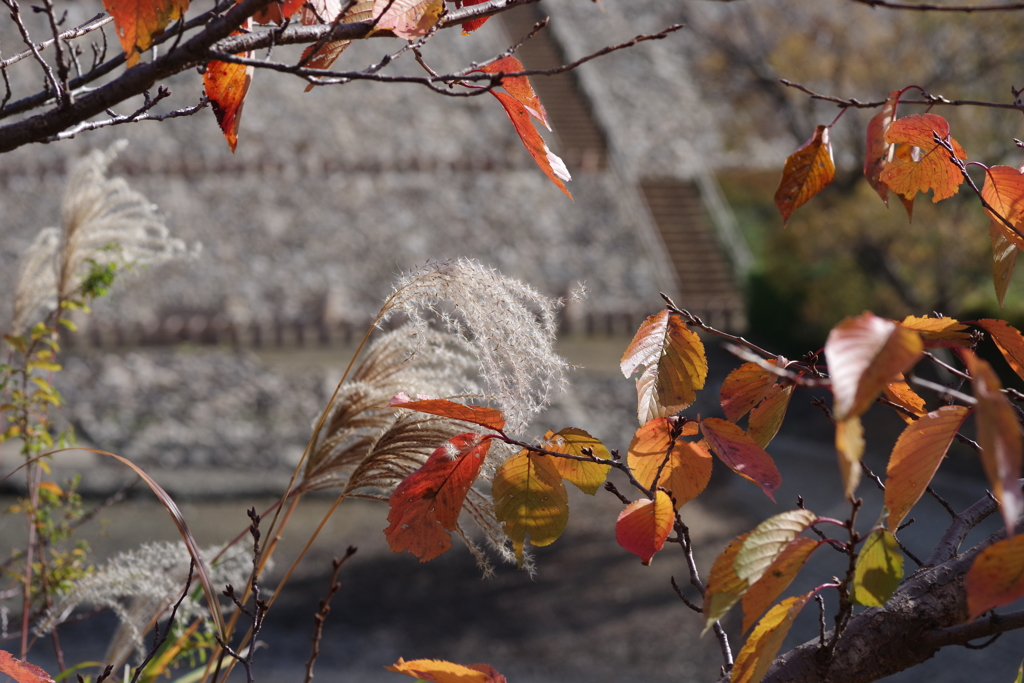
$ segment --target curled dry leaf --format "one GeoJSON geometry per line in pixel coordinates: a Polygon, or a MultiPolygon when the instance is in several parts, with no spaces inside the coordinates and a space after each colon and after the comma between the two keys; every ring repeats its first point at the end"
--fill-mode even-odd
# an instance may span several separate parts
{"type": "Polygon", "coordinates": [[[738,577],[750,583],[758,581],[786,548],[795,538],[817,520],[817,515],[807,509],[795,509],[771,517],[757,526],[745,540],[734,561],[734,567],[738,577]]]}
{"type": "Polygon", "coordinates": [[[965,577],[965,585],[969,615],[967,621],[972,621],[991,609],[1013,602],[1024,596],[1024,535],[1018,535],[1011,538],[1000,540],[980,552],[965,577]]]}
{"type": "Polygon", "coordinates": [[[524,545],[528,535],[531,544],[535,546],[546,546],[557,540],[565,529],[569,516],[568,495],[559,473],[554,464],[558,458],[537,454],[524,449],[518,454],[505,462],[495,475],[492,483],[495,517],[502,523],[505,533],[511,541],[518,563],[522,566],[524,545]]]}
{"type": "Polygon", "coordinates": [[[852,588],[852,599],[856,604],[879,607],[885,604],[899,585],[903,577],[903,558],[899,551],[895,537],[886,529],[877,529],[868,536],[857,557],[852,588]]]}
{"type": "Polygon", "coordinates": [[[823,542],[799,536],[791,542],[775,560],[761,578],[749,588],[743,596],[742,603],[744,615],[742,630],[746,632],[791,583],[812,554],[823,542]]]}
{"type": "Polygon", "coordinates": [[[728,421],[716,418],[707,418],[701,421],[701,432],[715,454],[736,473],[758,485],[767,496],[774,502],[774,492],[781,484],[781,476],[770,455],[762,448],[738,426],[728,421]]]}
{"type": "Polygon", "coordinates": [[[949,159],[949,152],[935,140],[936,135],[940,140],[948,140],[957,159],[966,159],[966,153],[956,140],[951,138],[949,124],[941,116],[928,113],[904,117],[893,121],[885,135],[885,141],[891,144],[905,143],[921,150],[920,160],[908,159],[896,155],[886,164],[879,178],[893,191],[911,200],[919,192],[934,191],[932,201],[936,202],[950,197],[957,193],[963,180],[961,170],[949,159]]]}
{"type": "MultiPolygon", "coordinates": [[[[564,428],[556,434],[549,430],[545,435],[542,447],[548,450],[587,458],[586,450],[594,457],[605,460],[610,460],[611,456],[607,448],[598,440],[582,429],[564,428]]],[[[554,457],[551,461],[561,477],[578,487],[582,492],[593,496],[606,480],[610,467],[601,464],[554,457]]]]}
{"type": "Polygon", "coordinates": [[[779,650],[795,619],[805,604],[814,595],[813,591],[804,595],[787,598],[770,610],[760,621],[738,654],[730,678],[731,683],[757,683],[762,680],[779,650]]]}
{"type": "Polygon", "coordinates": [[[158,36],[170,23],[182,17],[189,7],[189,0],[103,0],[104,7],[114,20],[117,36],[126,56],[127,67],[132,67],[138,63],[141,54],[152,46],[154,37],[158,36]]]}
{"type": "Polygon", "coordinates": [[[627,461],[637,480],[645,487],[651,490],[662,487],[669,491],[676,509],[698,496],[705,488],[710,479],[712,470],[712,457],[703,443],[686,442],[681,437],[672,442],[673,419],[669,418],[656,418],[649,421],[636,432],[629,447],[627,461]],[[662,475],[654,482],[660,468],[662,475]]]}
{"type": "Polygon", "coordinates": [[[643,565],[649,566],[655,553],[662,549],[667,538],[673,527],[675,517],[671,498],[663,491],[657,490],[653,500],[644,498],[632,503],[619,515],[616,525],[616,540],[623,548],[640,557],[643,565]]]}
{"type": "Polygon", "coordinates": [[[385,669],[434,683],[506,683],[506,678],[489,665],[483,664],[462,665],[442,660],[421,659],[406,661],[401,658],[393,665],[384,667],[385,669]]]}
{"type": "Polygon", "coordinates": [[[829,133],[829,127],[819,125],[810,139],[786,160],[780,185],[775,194],[774,201],[786,223],[794,211],[831,183],[834,178],[835,170],[829,133]]]}
{"type": "Polygon", "coordinates": [[[717,621],[722,618],[735,603],[739,601],[748,588],[749,583],[737,575],[734,565],[736,556],[750,534],[746,533],[735,538],[716,559],[711,569],[706,583],[702,611],[705,622],[702,635],[717,621]]]}

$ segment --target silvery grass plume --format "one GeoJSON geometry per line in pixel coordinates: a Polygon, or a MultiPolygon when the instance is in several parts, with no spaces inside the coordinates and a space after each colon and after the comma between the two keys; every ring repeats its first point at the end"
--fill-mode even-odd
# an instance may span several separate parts
{"type": "Polygon", "coordinates": [[[70,173],[61,208],[61,226],[43,229],[21,259],[14,306],[13,332],[20,335],[41,311],[52,311],[60,300],[72,297],[79,289],[93,262],[102,267],[113,262],[132,265],[142,265],[182,257],[188,253],[185,242],[172,237],[154,205],[141,194],[131,189],[123,178],[108,178],[106,174],[110,163],[128,142],[123,140],[103,151],[95,150],[76,163],[70,173]]]}
{"type": "MultiPolygon", "coordinates": [[[[121,624],[111,641],[104,661],[119,667],[135,651],[138,662],[143,659],[146,651],[143,639],[156,622],[169,616],[173,606],[181,596],[188,575],[189,555],[183,542],[161,542],[143,545],[137,550],[118,554],[96,571],[76,581],[68,591],[58,598],[36,627],[36,633],[45,634],[66,620],[77,607],[85,605],[113,610],[121,624]]],[[[210,567],[213,585],[246,585],[252,570],[252,557],[245,547],[237,545],[231,547],[214,563],[213,558],[221,551],[219,546],[203,550],[201,554],[210,567]]],[[[208,609],[190,595],[180,604],[175,620],[179,626],[186,625],[196,618],[208,618],[208,609]]]]}

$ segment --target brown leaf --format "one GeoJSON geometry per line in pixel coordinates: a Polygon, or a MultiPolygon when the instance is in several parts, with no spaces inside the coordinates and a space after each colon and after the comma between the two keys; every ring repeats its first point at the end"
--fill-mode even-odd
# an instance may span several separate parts
{"type": "Polygon", "coordinates": [[[252,18],[255,23],[260,24],[266,24],[275,23],[279,25],[289,18],[296,12],[300,10],[304,4],[306,0],[273,0],[270,4],[255,13],[252,18]]]}
{"type": "Polygon", "coordinates": [[[996,319],[981,319],[975,323],[986,330],[1007,362],[1019,377],[1024,378],[1024,337],[1015,327],[1004,321],[996,319]]]}
{"type": "Polygon", "coordinates": [[[950,131],[948,122],[938,115],[928,113],[903,117],[893,122],[885,135],[885,140],[892,144],[905,143],[921,149],[920,161],[908,161],[897,156],[887,163],[881,173],[880,178],[892,190],[909,199],[913,199],[917,192],[925,192],[930,189],[934,190],[932,200],[936,202],[950,197],[957,193],[963,178],[961,171],[949,158],[949,154],[945,148],[935,141],[935,136],[950,143],[957,158],[966,159],[967,155],[959,144],[949,136],[950,131]]]}
{"type": "Polygon", "coordinates": [[[649,421],[636,432],[629,447],[627,461],[635,477],[642,485],[650,490],[662,487],[669,491],[677,509],[699,495],[706,487],[712,473],[712,457],[704,445],[677,439],[669,453],[673,420],[669,418],[656,418],[649,421]],[[656,484],[655,477],[661,467],[661,475],[656,484]]]}
{"type": "Polygon", "coordinates": [[[720,392],[720,402],[727,418],[735,423],[761,401],[773,384],[775,376],[756,363],[748,362],[729,373],[722,385],[720,392]]]}
{"type": "Polygon", "coordinates": [[[967,621],[972,621],[992,609],[1015,601],[1024,596],[1024,535],[1020,535],[998,541],[980,552],[965,577],[965,585],[969,615],[967,621]]]}
{"type": "Polygon", "coordinates": [[[900,91],[892,91],[889,96],[881,111],[872,118],[867,127],[867,138],[863,172],[869,184],[878,194],[888,207],[889,187],[880,180],[879,176],[888,159],[891,146],[885,139],[885,135],[895,117],[896,108],[900,91]]]}
{"type": "Polygon", "coordinates": [[[758,485],[767,496],[774,502],[774,492],[781,484],[781,477],[770,455],[754,442],[740,427],[728,421],[716,418],[707,418],[701,421],[701,432],[717,456],[736,473],[758,485]]]}
{"type": "Polygon", "coordinates": [[[407,40],[426,35],[437,23],[444,9],[444,0],[375,0],[373,11],[373,16],[378,17],[376,30],[390,29],[399,37],[407,40]]]}
{"type": "Polygon", "coordinates": [[[104,7],[114,20],[117,35],[126,56],[127,67],[131,67],[138,63],[141,54],[152,46],[154,37],[158,36],[171,22],[180,18],[188,10],[190,0],[103,0],[104,7]]]}
{"type": "Polygon", "coordinates": [[[998,302],[1003,309],[1006,292],[1011,281],[1017,258],[1018,249],[1006,236],[1002,230],[994,224],[990,224],[989,231],[992,248],[993,261],[992,266],[993,280],[998,302]]]}
{"type": "Polygon", "coordinates": [[[995,214],[986,207],[985,211],[991,220],[991,225],[1001,231],[1005,237],[1019,249],[1024,249],[1024,237],[1005,225],[996,214],[1006,219],[1020,232],[1024,226],[1024,176],[1020,169],[1007,166],[997,165],[987,169],[981,197],[995,210],[995,214]]]}
{"type": "Polygon", "coordinates": [[[769,391],[762,402],[751,411],[748,421],[747,435],[764,450],[778,432],[785,416],[793,391],[793,385],[774,384],[769,391]]]}
{"type": "Polygon", "coordinates": [[[786,223],[793,212],[832,182],[835,172],[828,126],[818,125],[815,130],[813,137],[787,158],[780,185],[775,194],[774,201],[786,223]]]}

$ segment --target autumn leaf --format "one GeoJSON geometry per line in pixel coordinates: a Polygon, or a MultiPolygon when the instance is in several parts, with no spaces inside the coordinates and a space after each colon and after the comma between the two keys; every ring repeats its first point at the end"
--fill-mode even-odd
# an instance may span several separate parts
{"type": "Polygon", "coordinates": [[[992,609],[1011,603],[1024,596],[1024,535],[1017,535],[996,542],[979,553],[965,577],[965,587],[967,595],[968,623],[992,609]]]}
{"type": "Polygon", "coordinates": [[[852,598],[855,604],[879,607],[885,604],[899,585],[903,577],[903,558],[899,551],[895,537],[886,529],[876,529],[867,538],[857,557],[852,588],[852,598]]]}
{"type": "Polygon", "coordinates": [[[863,173],[869,184],[878,194],[884,203],[888,206],[889,189],[887,185],[880,180],[880,174],[888,159],[891,146],[884,138],[895,117],[896,108],[901,91],[893,91],[889,95],[880,112],[869,121],[866,132],[867,137],[863,173]]]}
{"type": "Polygon", "coordinates": [[[968,330],[968,326],[952,318],[944,317],[939,318],[908,316],[899,324],[906,328],[912,329],[920,333],[926,348],[953,347],[970,347],[972,334],[963,330],[968,330]]]}
{"type": "MultiPolygon", "coordinates": [[[[470,34],[482,26],[490,17],[482,17],[463,22],[461,26],[463,35],[468,35],[470,34]]],[[[462,5],[464,7],[480,4],[488,0],[463,0],[462,5]]]]}
{"type": "MultiPolygon", "coordinates": [[[[203,77],[205,91],[220,127],[232,152],[236,150],[238,134],[244,101],[254,75],[254,67],[246,65],[217,61],[212,61],[207,64],[203,77]]],[[[245,30],[249,29],[249,22],[245,23],[245,30]]],[[[248,57],[252,53],[246,53],[242,56],[248,57]]],[[[240,31],[232,35],[240,34],[240,31]]]]}
{"type": "Polygon", "coordinates": [[[970,409],[963,406],[944,406],[913,421],[906,427],[898,439],[891,453],[887,469],[886,487],[884,493],[885,506],[888,512],[888,529],[894,533],[906,515],[922,496],[935,474],[957,432],[970,413],[970,409]]]}
{"type": "Polygon", "coordinates": [[[1008,166],[997,165],[987,168],[985,176],[985,181],[982,191],[982,199],[990,205],[991,209],[984,207],[991,221],[991,226],[998,229],[1004,237],[1020,249],[1024,249],[1024,237],[1008,227],[999,217],[1004,218],[1019,231],[1024,227],[1024,175],[1019,169],[1008,166]]]}
{"type": "Polygon", "coordinates": [[[701,421],[701,430],[704,437],[716,455],[736,473],[758,485],[767,496],[774,502],[774,492],[781,484],[781,477],[770,455],[766,452],[738,426],[728,421],[716,418],[707,418],[701,421]]]}
{"type": "Polygon", "coordinates": [[[255,23],[260,24],[267,24],[272,23],[281,24],[302,8],[306,0],[273,0],[272,2],[254,14],[252,18],[255,23]]]}
{"type": "Polygon", "coordinates": [[[836,433],[835,442],[838,458],[838,463],[844,487],[844,494],[848,500],[852,500],[862,474],[861,460],[865,446],[863,435],[863,426],[859,416],[853,416],[835,423],[836,433]]]}
{"type": "Polygon", "coordinates": [[[813,591],[804,595],[787,598],[770,610],[760,621],[738,654],[730,678],[731,683],[757,683],[762,680],[779,650],[795,619],[805,604],[813,595],[813,591]]]}
{"type": "Polygon", "coordinates": [[[775,515],[758,525],[747,537],[736,556],[734,566],[737,576],[751,584],[759,580],[791,542],[801,533],[817,520],[817,516],[807,509],[797,509],[775,515]]]}
{"type": "Polygon", "coordinates": [[[506,93],[490,90],[491,94],[498,98],[514,126],[521,140],[537,164],[554,183],[571,199],[572,195],[565,186],[563,181],[571,181],[571,176],[562,159],[550,151],[546,144],[530,120],[530,114],[526,107],[513,96],[506,93]]]}
{"type": "Polygon", "coordinates": [[[645,369],[637,381],[638,401],[638,417],[641,425],[656,417],[668,417],[688,407],[696,398],[696,391],[704,387],[708,369],[704,348],[697,334],[687,327],[681,315],[667,309],[648,318],[641,325],[621,360],[620,367],[624,376],[628,378],[642,365],[645,369]]]}
{"type": "Polygon", "coordinates": [[[901,419],[908,424],[915,422],[914,416],[919,417],[927,413],[925,400],[912,389],[904,379],[899,379],[887,384],[883,390],[883,395],[890,401],[902,407],[909,415],[903,412],[898,412],[901,419]]]}
{"type": "Polygon", "coordinates": [[[730,372],[724,381],[720,390],[720,403],[727,418],[735,423],[762,400],[777,377],[756,363],[748,362],[730,372]]]}
{"type": "Polygon", "coordinates": [[[117,35],[126,56],[127,67],[132,67],[138,63],[141,53],[146,51],[153,45],[153,38],[159,35],[171,22],[180,18],[188,10],[190,0],[103,0],[104,9],[113,17],[117,35]]]}
{"type": "Polygon", "coordinates": [[[783,385],[778,383],[773,385],[763,400],[751,412],[748,421],[747,433],[756,444],[764,450],[778,432],[785,416],[793,391],[793,384],[783,385]]]}
{"type": "Polygon", "coordinates": [[[373,8],[373,16],[377,18],[376,30],[390,29],[400,38],[410,40],[427,34],[437,23],[444,9],[444,0],[375,0],[373,8]]]}
{"type": "Polygon", "coordinates": [[[742,631],[746,632],[754,623],[787,588],[815,550],[820,546],[822,542],[803,537],[798,537],[788,544],[758,581],[751,586],[743,596],[742,601],[744,615],[742,631]]]}
{"type": "MultiPolygon", "coordinates": [[[[542,447],[548,450],[587,458],[586,450],[594,457],[610,461],[611,456],[608,450],[600,441],[581,429],[565,428],[556,433],[549,430],[545,435],[542,447]]],[[[561,477],[578,487],[582,492],[593,496],[606,480],[610,467],[602,464],[552,457],[551,461],[561,477]]]]}
{"type": "MultiPolygon", "coordinates": [[[[527,111],[532,116],[543,124],[547,129],[551,130],[544,108],[526,76],[502,77],[501,85],[507,93],[513,96],[527,111]]],[[[508,56],[494,61],[475,71],[492,74],[521,72],[525,70],[521,62],[514,57],[508,56]]]]}
{"type": "Polygon", "coordinates": [[[732,606],[738,602],[749,587],[749,583],[744,579],[739,578],[734,567],[735,558],[743,544],[750,534],[746,533],[734,539],[716,559],[712,566],[706,583],[702,611],[705,623],[702,634],[725,615],[732,606]]]}
{"type": "Polygon", "coordinates": [[[400,658],[394,665],[384,667],[385,669],[434,683],[506,683],[505,677],[486,664],[461,665],[442,660],[421,659],[408,661],[400,658]]]}
{"type": "Polygon", "coordinates": [[[1001,391],[1002,387],[997,376],[988,363],[967,350],[962,350],[962,355],[972,378],[976,407],[977,438],[981,447],[981,459],[994,495],[1000,503],[1008,534],[1012,536],[1016,522],[1024,508],[1024,500],[1018,480],[1021,474],[1023,438],[1016,411],[1001,391]]]}
{"type": "Polygon", "coordinates": [[[619,515],[616,525],[616,541],[625,549],[641,558],[643,565],[649,566],[654,554],[662,548],[674,524],[674,510],[670,497],[663,491],[655,491],[655,496],[653,500],[645,498],[632,503],[619,515]]]}
{"type": "Polygon", "coordinates": [[[1003,231],[993,224],[989,224],[989,231],[992,247],[993,261],[992,266],[993,280],[999,306],[1003,309],[1005,296],[1014,271],[1018,252],[1017,247],[1007,239],[1003,231]]]}
{"type": "Polygon", "coordinates": [[[662,486],[670,492],[676,509],[698,496],[705,488],[710,479],[712,470],[712,458],[705,445],[685,441],[679,437],[672,443],[673,418],[656,418],[649,421],[636,432],[629,447],[627,462],[637,480],[650,491],[662,486]],[[654,482],[660,468],[661,476],[654,482]],[[673,448],[669,454],[670,443],[673,448]]]}
{"type": "Polygon", "coordinates": [[[42,669],[27,662],[22,661],[14,657],[8,652],[0,650],[0,673],[11,678],[17,683],[54,683],[53,679],[42,669]]]}
{"type": "Polygon", "coordinates": [[[546,546],[555,541],[564,531],[569,516],[568,495],[558,471],[552,462],[558,458],[534,454],[524,449],[517,455],[507,460],[495,475],[492,484],[492,493],[495,515],[512,543],[518,563],[522,566],[524,544],[528,535],[531,544],[535,546],[546,546]]]}
{"type": "Polygon", "coordinates": [[[396,407],[445,417],[471,423],[500,432],[505,427],[505,421],[502,411],[492,408],[476,406],[471,406],[443,399],[412,400],[405,392],[399,392],[389,403],[389,407],[396,407]]]}
{"type": "Polygon", "coordinates": [[[879,177],[891,190],[909,199],[913,199],[917,192],[933,191],[932,203],[951,197],[957,193],[963,178],[961,171],[949,158],[949,152],[935,140],[935,136],[950,143],[957,158],[966,159],[967,155],[957,141],[949,137],[950,130],[948,122],[938,115],[928,113],[904,117],[893,121],[885,135],[885,141],[891,144],[905,143],[921,149],[921,158],[917,161],[904,159],[896,156],[886,164],[879,177]]]}
{"type": "Polygon", "coordinates": [[[1024,379],[1024,335],[1014,327],[1005,321],[994,319],[982,319],[974,322],[988,333],[1007,362],[1018,376],[1024,379]]]}
{"type": "MultiPolygon", "coordinates": [[[[331,41],[321,46],[316,44],[306,47],[298,63],[308,69],[328,70],[340,55],[351,44],[352,40],[331,41]]],[[[347,4],[340,0],[314,0],[305,4],[301,16],[302,25],[312,25],[334,21],[347,4]]],[[[374,0],[360,0],[350,7],[341,20],[342,25],[372,20],[373,16],[374,0]]],[[[316,84],[311,83],[304,89],[307,93],[314,88],[316,84]]]]}
{"type": "Polygon", "coordinates": [[[465,497],[477,477],[492,440],[480,434],[466,433],[454,437],[446,444],[435,450],[423,466],[403,480],[390,496],[388,521],[391,525],[384,531],[392,551],[399,553],[406,549],[424,563],[451,548],[450,532],[456,528],[465,497]]]}
{"type": "Polygon", "coordinates": [[[835,170],[828,126],[818,125],[811,139],[786,159],[780,186],[775,193],[774,201],[786,223],[794,211],[831,183],[835,174],[835,170]]]}

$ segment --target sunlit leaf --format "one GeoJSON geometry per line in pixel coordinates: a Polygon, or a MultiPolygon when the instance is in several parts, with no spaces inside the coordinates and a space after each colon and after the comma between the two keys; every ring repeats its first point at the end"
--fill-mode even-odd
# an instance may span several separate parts
{"type": "Polygon", "coordinates": [[[979,553],[965,577],[964,584],[967,595],[968,621],[972,621],[991,609],[1009,604],[1024,596],[1024,534],[998,541],[979,553]]]}
{"type": "Polygon", "coordinates": [[[991,221],[991,226],[998,229],[1004,237],[1020,249],[1024,249],[1024,238],[1006,225],[997,216],[1004,218],[1020,232],[1024,232],[1024,176],[1020,169],[1007,166],[998,165],[987,168],[985,176],[985,181],[982,191],[982,198],[994,209],[995,213],[986,207],[985,210],[991,221]]]}
{"type": "Polygon", "coordinates": [[[670,418],[656,418],[649,421],[636,432],[629,447],[627,462],[637,480],[648,489],[663,487],[669,491],[677,509],[699,495],[704,489],[710,479],[712,468],[712,457],[703,444],[688,442],[679,437],[673,445],[671,453],[668,453],[674,421],[670,418]],[[661,471],[661,477],[655,482],[659,467],[661,471]]]}
{"type": "Polygon", "coordinates": [[[896,156],[886,164],[879,177],[891,190],[909,199],[913,199],[917,192],[924,192],[934,189],[932,201],[936,202],[950,197],[957,193],[963,180],[962,172],[949,158],[949,152],[935,141],[935,136],[950,143],[957,158],[966,159],[967,155],[957,141],[949,137],[949,124],[941,116],[927,113],[899,118],[892,123],[885,135],[885,141],[892,144],[905,143],[921,149],[921,155],[918,161],[902,159],[896,156]]]}
{"type": "Polygon", "coordinates": [[[394,665],[384,667],[385,669],[434,683],[506,683],[505,677],[486,664],[461,665],[441,660],[422,659],[407,661],[400,658],[394,665]]]}
{"type": "Polygon", "coordinates": [[[773,200],[786,223],[794,211],[831,183],[835,174],[829,131],[829,126],[818,125],[811,139],[786,159],[781,181],[773,200]]]}
{"type": "Polygon", "coordinates": [[[863,435],[863,427],[859,416],[854,416],[836,422],[836,446],[840,471],[844,486],[844,495],[851,500],[858,485],[862,474],[862,468],[860,461],[863,455],[865,445],[863,435]]]}
{"type": "Polygon", "coordinates": [[[738,577],[751,583],[758,581],[789,544],[801,533],[817,520],[817,515],[805,509],[795,509],[771,517],[760,524],[752,531],[744,542],[735,559],[734,566],[738,577]]]}
{"type": "Polygon", "coordinates": [[[491,94],[495,96],[501,103],[514,126],[521,140],[537,164],[553,182],[571,199],[572,195],[566,187],[563,181],[571,181],[571,176],[562,159],[550,151],[548,147],[530,119],[530,114],[526,107],[511,95],[491,89],[491,94]]]}
{"type": "Polygon", "coordinates": [[[1024,683],[1024,662],[1023,660],[1018,670],[1018,673],[1014,683],[1024,683]]]}
{"type": "Polygon", "coordinates": [[[1016,411],[1001,391],[1002,386],[991,366],[968,350],[963,350],[962,354],[972,379],[974,394],[977,403],[975,411],[978,441],[981,447],[981,459],[994,495],[1000,503],[1008,534],[1012,536],[1016,521],[1024,509],[1024,499],[1018,481],[1021,474],[1023,438],[1016,411]]]}
{"type": "MultiPolygon", "coordinates": [[[[463,35],[468,35],[482,26],[490,17],[480,17],[462,23],[461,27],[462,29],[463,35]]],[[[462,6],[465,7],[476,5],[488,1],[486,0],[463,0],[462,6]]]]}
{"type": "Polygon", "coordinates": [[[798,537],[789,543],[758,581],[749,587],[743,596],[742,603],[744,615],[742,630],[746,632],[755,622],[788,587],[814,551],[822,543],[806,537],[798,537]]]}
{"type": "Polygon", "coordinates": [[[654,500],[644,498],[632,503],[619,515],[616,525],[616,540],[625,549],[641,558],[643,566],[650,565],[654,554],[662,548],[674,524],[674,510],[670,497],[664,491],[656,491],[654,500]]]}
{"type": "Polygon", "coordinates": [[[957,432],[970,412],[968,408],[961,406],[945,406],[927,414],[907,426],[895,444],[888,463],[886,486],[884,494],[885,506],[888,511],[888,529],[894,533],[906,515],[921,497],[930,483],[957,432]]]}
{"type": "Polygon", "coordinates": [[[426,35],[437,23],[444,8],[444,0],[375,0],[373,11],[373,16],[378,18],[376,30],[391,29],[398,37],[409,40],[426,35]]]}
{"type": "Polygon", "coordinates": [[[154,39],[172,22],[180,18],[189,8],[189,0],[103,0],[104,7],[113,18],[118,39],[126,56],[126,61],[129,68],[138,63],[141,54],[151,47],[154,39]]]}
{"type": "Polygon", "coordinates": [[[467,422],[498,431],[504,429],[505,421],[502,411],[492,408],[466,405],[443,399],[412,400],[405,392],[399,392],[389,403],[389,407],[396,407],[440,416],[467,422]]]}
{"type": "Polygon", "coordinates": [[[770,455],[766,452],[738,426],[728,421],[716,418],[707,418],[701,421],[701,430],[704,437],[716,455],[728,466],[738,474],[758,485],[769,498],[774,501],[774,492],[781,484],[781,476],[770,455]]]}
{"type": "Polygon", "coordinates": [[[907,316],[900,324],[904,327],[912,329],[920,333],[926,348],[949,347],[968,347],[971,343],[971,333],[963,331],[969,329],[967,325],[952,318],[944,317],[940,318],[907,316]]]}
{"type": "Polygon", "coordinates": [[[997,226],[990,224],[989,229],[990,239],[992,246],[992,267],[993,281],[999,305],[1003,309],[1005,296],[1015,268],[1018,251],[1016,247],[997,226]]]}
{"type": "Polygon", "coordinates": [[[294,14],[301,9],[306,0],[274,0],[266,6],[254,14],[252,18],[255,23],[262,24],[267,24],[271,23],[282,24],[284,20],[289,18],[294,14]]]}
{"type": "Polygon", "coordinates": [[[467,433],[453,437],[448,443],[434,451],[424,465],[401,482],[389,498],[389,527],[384,531],[393,552],[409,551],[423,562],[440,555],[451,547],[450,532],[456,528],[465,497],[476,479],[492,441],[479,434],[467,433]]]}
{"type": "Polygon", "coordinates": [[[737,575],[734,566],[736,556],[750,534],[746,533],[734,539],[716,559],[709,573],[705,589],[702,612],[705,623],[702,634],[726,614],[731,607],[738,602],[749,587],[749,583],[737,575]]]}
{"type": "Polygon", "coordinates": [[[994,319],[981,319],[975,323],[987,331],[1007,362],[1019,377],[1024,378],[1024,336],[1014,327],[1005,321],[994,319]]]}
{"type": "Polygon", "coordinates": [[[889,95],[887,100],[880,111],[869,121],[866,131],[866,148],[863,172],[869,184],[879,195],[884,203],[888,206],[889,187],[879,179],[880,173],[888,159],[891,146],[885,139],[885,135],[895,117],[895,112],[900,91],[893,91],[889,95]]]}
{"type": "Polygon", "coordinates": [[[814,593],[810,592],[804,595],[787,598],[770,610],[760,621],[738,654],[730,678],[731,683],[758,683],[764,676],[778,652],[796,617],[814,593]]]}
{"type": "MultiPolygon", "coordinates": [[[[565,428],[556,433],[549,431],[545,434],[543,447],[547,450],[584,457],[588,455],[585,451],[594,457],[609,460],[611,456],[607,448],[598,440],[581,429],[565,428]]],[[[564,479],[577,486],[580,490],[589,495],[594,495],[606,480],[610,467],[605,465],[562,458],[550,458],[553,465],[564,479]]]]}
{"type": "MultiPolygon", "coordinates": [[[[551,129],[544,108],[526,76],[502,77],[501,86],[521,104],[532,116],[543,124],[549,130],[551,129]]],[[[525,70],[521,62],[514,57],[504,57],[476,70],[485,73],[511,73],[520,72],[525,70]]]]}
{"type": "Polygon", "coordinates": [[[10,677],[17,683],[53,683],[53,679],[42,669],[27,662],[22,661],[14,657],[8,652],[0,650],[0,673],[10,677]]]}
{"type": "Polygon", "coordinates": [[[524,449],[517,455],[507,460],[495,475],[492,483],[495,517],[502,523],[505,533],[511,541],[518,561],[522,565],[524,544],[528,536],[531,544],[535,546],[546,546],[555,541],[563,532],[569,517],[568,496],[560,475],[552,461],[558,458],[534,454],[524,449]]]}
{"type": "Polygon", "coordinates": [[[778,432],[784,419],[793,391],[793,385],[774,384],[763,400],[751,411],[748,421],[747,433],[760,448],[766,448],[778,432]]]}
{"type": "MultiPolygon", "coordinates": [[[[900,406],[913,416],[920,417],[927,413],[925,400],[910,387],[903,378],[889,383],[883,390],[883,395],[890,401],[900,406]]],[[[909,424],[915,422],[914,418],[899,411],[899,417],[909,424]]]]}
{"type": "Polygon", "coordinates": [[[641,366],[646,367],[637,382],[638,398],[638,418],[642,425],[652,418],[670,416],[688,407],[696,398],[696,391],[704,387],[708,369],[704,348],[697,334],[688,328],[680,315],[667,309],[648,318],[641,325],[621,360],[620,368],[627,379],[641,366]]]}
{"type": "Polygon", "coordinates": [[[903,559],[893,535],[885,529],[876,529],[866,539],[857,558],[852,589],[852,599],[856,604],[879,607],[885,604],[899,585],[903,577],[903,559]]]}
{"type": "MultiPolygon", "coordinates": [[[[305,68],[325,70],[329,69],[352,40],[331,41],[321,46],[314,44],[305,48],[299,63],[305,68]]],[[[306,3],[301,14],[302,25],[313,25],[323,23],[331,23],[348,4],[342,0],[312,0],[306,3]]],[[[373,16],[374,0],[359,0],[348,9],[340,22],[346,24],[372,20],[373,16]]],[[[304,89],[307,93],[316,86],[311,83],[304,89]]]]}
{"type": "Polygon", "coordinates": [[[755,363],[749,362],[742,365],[729,373],[722,385],[720,392],[720,402],[726,416],[730,421],[737,422],[748,412],[762,400],[777,377],[755,363]]]}
{"type": "MultiPolygon", "coordinates": [[[[204,88],[219,125],[232,152],[236,150],[240,122],[245,98],[253,78],[254,67],[245,65],[211,60],[207,65],[203,76],[204,88]]],[[[251,53],[246,53],[242,56],[250,56],[251,53]]],[[[249,21],[244,27],[248,29],[249,21]]]]}

